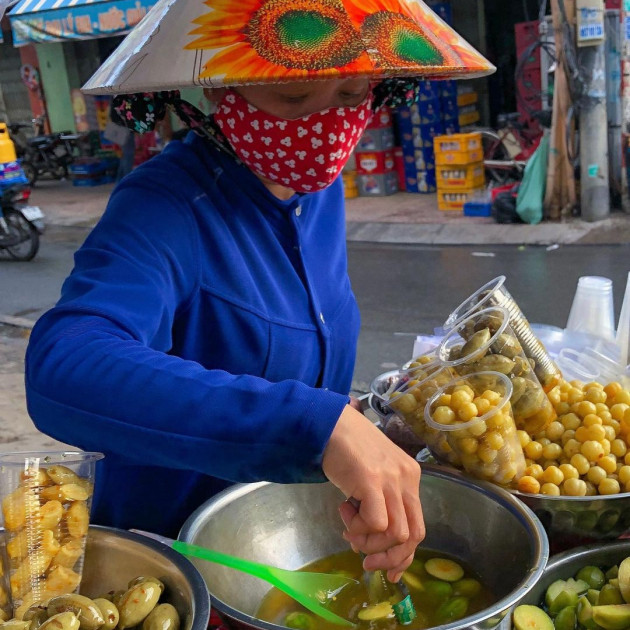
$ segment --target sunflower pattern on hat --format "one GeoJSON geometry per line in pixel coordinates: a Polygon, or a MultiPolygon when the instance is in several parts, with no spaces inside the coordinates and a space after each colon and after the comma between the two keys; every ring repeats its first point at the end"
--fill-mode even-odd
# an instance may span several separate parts
{"type": "Polygon", "coordinates": [[[220,81],[223,85],[358,76],[445,76],[492,72],[493,66],[463,40],[420,0],[204,0],[210,11],[194,20],[196,27],[189,33],[194,39],[184,48],[204,50],[209,56],[198,78],[220,81]]]}

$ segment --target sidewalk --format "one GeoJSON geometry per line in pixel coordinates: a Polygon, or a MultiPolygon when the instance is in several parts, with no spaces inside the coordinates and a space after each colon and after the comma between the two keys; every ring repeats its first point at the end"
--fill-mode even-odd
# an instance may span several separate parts
{"type": "MultiPolygon", "coordinates": [[[[512,244],[516,245],[585,244],[620,244],[630,242],[630,215],[616,210],[608,219],[592,224],[574,218],[561,223],[544,222],[538,225],[498,225],[490,218],[465,217],[460,212],[445,212],[437,210],[436,195],[400,193],[387,197],[347,199],[346,206],[348,240],[387,243],[449,245],[479,244],[483,245],[512,244]]],[[[61,182],[42,182],[32,191],[32,203],[41,207],[46,215],[48,224],[52,226],[70,226],[93,227],[105,208],[114,185],[80,188],[73,187],[69,181],[61,182]]]]}

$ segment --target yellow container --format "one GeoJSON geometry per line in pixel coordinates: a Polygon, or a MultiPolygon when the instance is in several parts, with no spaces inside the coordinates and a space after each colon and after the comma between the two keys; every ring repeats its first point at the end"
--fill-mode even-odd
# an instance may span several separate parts
{"type": "Polygon", "coordinates": [[[463,211],[463,207],[466,202],[471,200],[478,194],[482,194],[485,189],[484,185],[479,187],[453,190],[442,190],[438,189],[437,193],[438,203],[438,209],[442,211],[463,211]]]}
{"type": "Polygon", "coordinates": [[[17,157],[13,141],[10,139],[7,126],[5,123],[0,122],[0,163],[7,163],[16,161],[17,157]]]}
{"type": "Polygon", "coordinates": [[[458,94],[457,100],[458,106],[462,107],[474,104],[478,102],[478,96],[477,92],[470,92],[458,94]]]}
{"type": "Polygon", "coordinates": [[[481,139],[481,135],[478,131],[473,133],[467,133],[436,136],[434,140],[435,157],[436,165],[462,165],[475,163],[483,160],[483,152],[481,139]]]}
{"type": "Polygon", "coordinates": [[[485,185],[485,173],[483,161],[465,165],[440,165],[436,166],[436,182],[439,190],[459,190],[464,189],[477,188],[485,185]]]}
{"type": "Polygon", "coordinates": [[[471,125],[475,123],[480,121],[480,113],[477,111],[471,111],[473,112],[464,113],[459,116],[459,122],[460,126],[464,126],[471,125]]]}

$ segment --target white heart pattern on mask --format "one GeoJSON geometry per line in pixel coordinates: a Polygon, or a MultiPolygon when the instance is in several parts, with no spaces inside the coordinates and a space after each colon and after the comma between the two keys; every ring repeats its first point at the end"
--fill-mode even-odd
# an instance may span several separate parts
{"type": "Polygon", "coordinates": [[[290,147],[292,143],[291,140],[291,138],[287,136],[287,137],[284,138],[280,140],[280,143],[287,147],[290,147]]]}
{"type": "Polygon", "coordinates": [[[297,134],[299,138],[301,138],[306,135],[307,135],[308,131],[303,127],[299,126],[297,129],[297,134]]]}
{"type": "Polygon", "coordinates": [[[287,121],[276,121],[276,123],[275,123],[278,128],[284,131],[287,125],[287,121]]]}
{"type": "Polygon", "coordinates": [[[286,156],[287,154],[286,152],[281,149],[277,149],[276,152],[278,157],[281,158],[286,156]]]}
{"type": "Polygon", "coordinates": [[[291,159],[284,162],[289,168],[294,168],[296,164],[295,160],[291,159]]]}
{"type": "Polygon", "coordinates": [[[307,152],[305,151],[296,151],[296,155],[300,160],[304,160],[307,154],[307,152]]]}
{"type": "Polygon", "coordinates": [[[300,175],[296,173],[291,173],[291,179],[292,177],[293,181],[297,181],[301,179],[301,175],[300,175]]]}
{"type": "Polygon", "coordinates": [[[337,141],[337,135],[331,132],[331,133],[328,134],[328,138],[329,144],[334,145],[337,141]]]}
{"type": "Polygon", "coordinates": [[[261,137],[261,141],[267,146],[271,145],[272,139],[271,137],[261,137]]]}
{"type": "Polygon", "coordinates": [[[235,104],[236,102],[236,97],[232,94],[226,94],[224,98],[226,102],[230,103],[231,104],[235,104]]]}
{"type": "Polygon", "coordinates": [[[323,154],[321,154],[314,158],[316,162],[317,162],[322,165],[324,164],[325,159],[323,154]]]}
{"type": "Polygon", "coordinates": [[[233,118],[228,118],[227,121],[228,126],[232,129],[234,129],[236,122],[237,121],[233,118]]]}
{"type": "Polygon", "coordinates": [[[265,120],[263,123],[265,131],[273,128],[273,123],[269,121],[265,120]]]}
{"type": "Polygon", "coordinates": [[[254,129],[259,130],[259,121],[257,120],[253,120],[251,123],[251,125],[254,129]]]}
{"type": "Polygon", "coordinates": [[[306,174],[312,177],[314,177],[317,175],[316,171],[312,168],[311,168],[306,171],[306,174]]]}
{"type": "Polygon", "coordinates": [[[276,155],[272,152],[268,152],[270,151],[266,152],[265,151],[265,156],[269,159],[273,159],[275,156],[276,155]]]}
{"type": "Polygon", "coordinates": [[[246,142],[253,143],[253,138],[251,134],[249,133],[248,133],[244,135],[243,138],[246,142]]]}
{"type": "Polygon", "coordinates": [[[323,145],[323,141],[317,138],[311,138],[311,144],[313,149],[315,149],[323,145]]]}
{"type": "Polygon", "coordinates": [[[322,133],[322,124],[323,123],[319,122],[314,125],[313,126],[312,128],[315,133],[320,134],[322,133]]]}

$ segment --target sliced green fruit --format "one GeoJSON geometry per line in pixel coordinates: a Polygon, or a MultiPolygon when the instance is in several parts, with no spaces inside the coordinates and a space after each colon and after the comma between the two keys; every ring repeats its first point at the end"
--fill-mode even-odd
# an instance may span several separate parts
{"type": "Polygon", "coordinates": [[[464,578],[452,584],[453,586],[453,594],[472,598],[476,596],[480,593],[482,586],[480,582],[473,578],[464,578]]]}
{"type": "Polygon", "coordinates": [[[284,625],[295,630],[315,630],[317,624],[313,616],[306,612],[293,611],[287,614],[284,621],[284,625]]]}
{"type": "Polygon", "coordinates": [[[562,609],[553,620],[554,624],[555,630],[575,630],[577,622],[576,607],[574,606],[569,606],[562,609]]]}
{"type": "Polygon", "coordinates": [[[444,558],[432,558],[427,560],[424,567],[427,572],[434,577],[449,582],[455,582],[461,579],[464,575],[464,569],[456,562],[452,560],[444,558]]]}
{"type": "Polygon", "coordinates": [[[616,578],[618,578],[619,567],[618,565],[614,565],[609,569],[605,572],[606,579],[608,580],[616,578]]]}
{"type": "Polygon", "coordinates": [[[566,589],[566,581],[560,579],[553,582],[547,589],[545,595],[545,602],[548,608],[553,601],[562,591],[566,589]]]}
{"type": "Polygon", "coordinates": [[[427,597],[436,602],[441,602],[450,598],[453,593],[453,588],[450,583],[439,580],[429,580],[424,583],[424,592],[427,597]]]}
{"type": "Polygon", "coordinates": [[[600,591],[595,589],[589,589],[587,592],[586,596],[591,604],[594,605],[598,605],[599,601],[599,595],[600,591]]]}
{"type": "Polygon", "coordinates": [[[583,596],[579,599],[576,611],[578,623],[588,630],[594,630],[598,627],[596,623],[593,619],[592,611],[593,607],[587,596],[583,596]]]}
{"type": "Polygon", "coordinates": [[[515,608],[513,615],[513,623],[516,630],[555,630],[553,622],[550,616],[540,608],[532,605],[520,605],[515,608]]]}
{"type": "Polygon", "coordinates": [[[630,603],[630,557],[622,561],[618,569],[618,577],[619,587],[621,594],[623,598],[626,603],[630,603]]]}
{"type": "Polygon", "coordinates": [[[412,572],[408,570],[403,573],[402,578],[406,585],[412,589],[422,591],[424,587],[422,580],[412,573],[412,572]]]}
{"type": "Polygon", "coordinates": [[[579,595],[585,594],[588,590],[590,588],[589,584],[585,581],[581,579],[577,579],[569,578],[566,582],[567,587],[575,591],[579,595]]]}
{"type": "Polygon", "coordinates": [[[372,621],[391,618],[394,618],[394,611],[390,602],[386,601],[387,602],[381,602],[361,609],[358,614],[359,619],[366,621],[372,621]]]}
{"type": "Polygon", "coordinates": [[[599,625],[606,630],[624,630],[630,627],[630,604],[615,604],[611,605],[600,605],[592,607],[593,615],[593,620],[599,625]]]}
{"type": "Polygon", "coordinates": [[[619,579],[617,578],[613,578],[609,580],[608,584],[609,584],[617,588],[619,588],[619,579]]]}
{"type": "Polygon", "coordinates": [[[441,605],[436,613],[436,618],[440,620],[440,623],[449,623],[463,618],[468,610],[469,602],[468,598],[459,596],[461,597],[454,597],[441,605]]]}
{"type": "Polygon", "coordinates": [[[549,605],[548,607],[549,613],[553,616],[557,614],[566,607],[577,606],[579,597],[575,591],[568,589],[566,589],[561,591],[549,605]]]}
{"type": "Polygon", "coordinates": [[[591,589],[596,589],[598,590],[602,588],[606,582],[606,578],[603,571],[599,568],[595,566],[587,565],[589,566],[582,567],[579,572],[575,575],[576,580],[581,580],[587,583],[591,589]]]}
{"type": "Polygon", "coordinates": [[[624,602],[620,589],[616,587],[609,583],[603,586],[600,592],[598,600],[598,606],[606,605],[610,605],[623,604],[624,602]]]}

